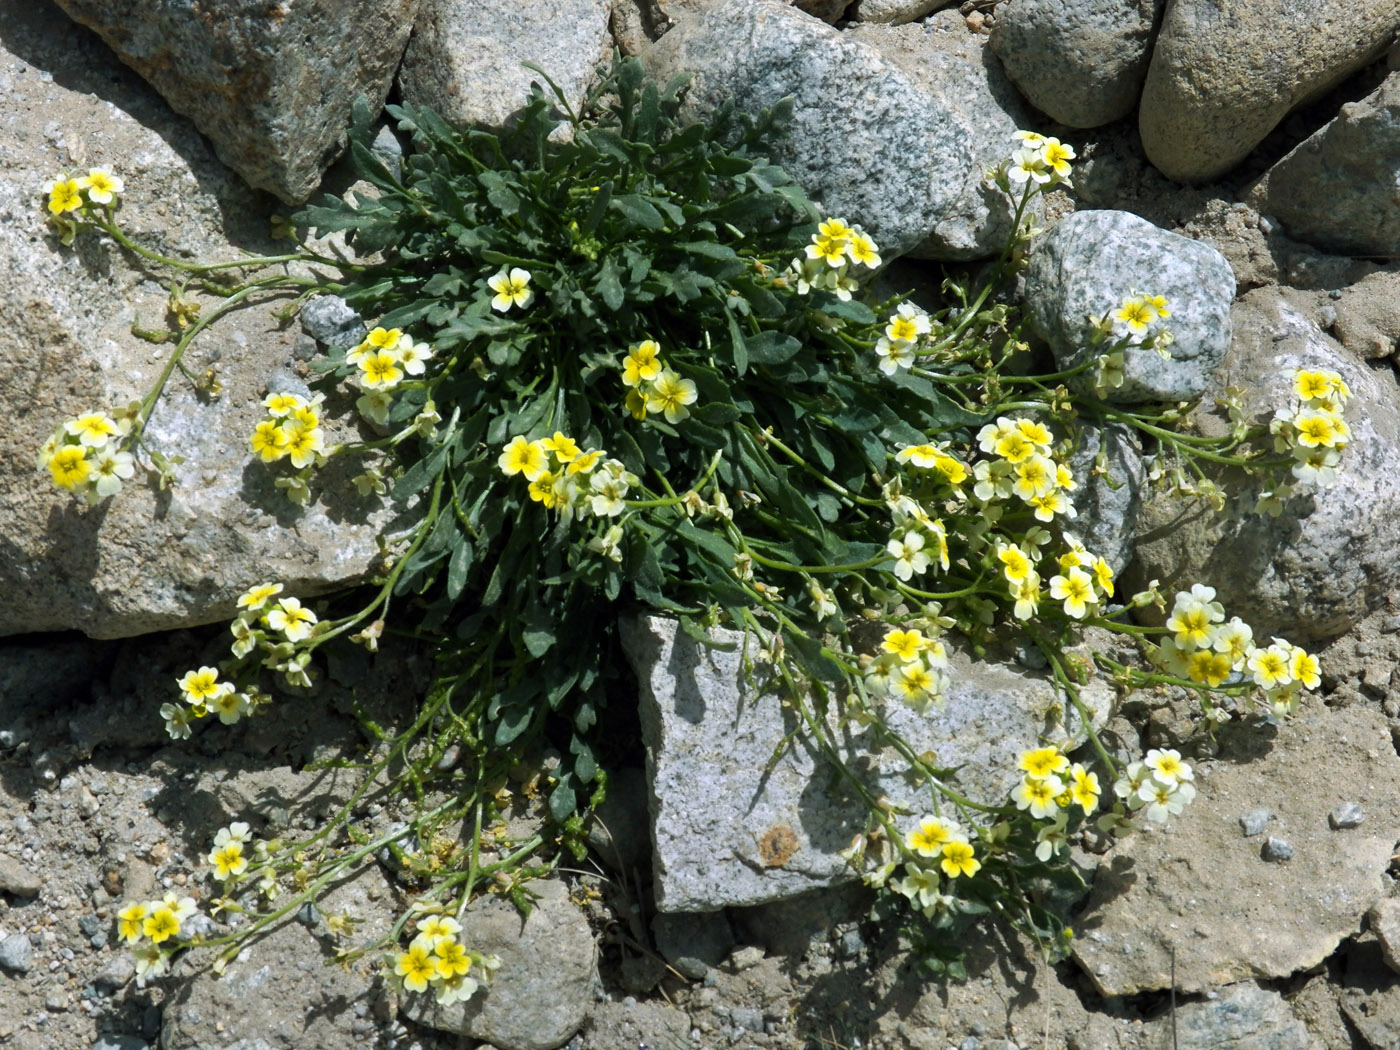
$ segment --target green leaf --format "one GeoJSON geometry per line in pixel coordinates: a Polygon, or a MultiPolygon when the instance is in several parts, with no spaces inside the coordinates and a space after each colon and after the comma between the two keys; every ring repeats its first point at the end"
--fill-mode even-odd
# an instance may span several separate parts
{"type": "Polygon", "coordinates": [[[705,648],[725,652],[733,652],[738,650],[738,643],[734,641],[723,642],[717,639],[691,617],[682,615],[678,619],[679,626],[684,634],[705,648]]]}
{"type": "Polygon", "coordinates": [[[749,362],[747,345],[737,320],[731,311],[726,310],[726,317],[733,362],[737,375],[742,378],[747,371],[749,362]]]}
{"type": "Polygon", "coordinates": [[[643,197],[637,194],[628,194],[614,197],[610,205],[635,225],[652,230],[659,230],[665,226],[665,220],[653,205],[643,197]]]}
{"type": "Polygon", "coordinates": [[[467,574],[472,562],[473,551],[472,544],[463,536],[453,551],[449,562],[446,589],[449,598],[455,601],[461,594],[466,584],[467,574]]]}
{"type": "Polygon", "coordinates": [[[609,309],[615,311],[620,309],[624,301],[624,292],[620,279],[622,273],[612,255],[605,257],[599,268],[595,291],[609,309]]]}
{"type": "Polygon", "coordinates": [[[752,362],[767,365],[776,365],[788,361],[802,349],[802,343],[792,336],[772,330],[765,330],[747,338],[746,342],[749,358],[752,362]]]}
{"type": "Polygon", "coordinates": [[[508,217],[516,214],[520,211],[521,202],[510,181],[498,171],[482,171],[478,176],[478,180],[487,191],[487,200],[504,215],[508,217]]]}

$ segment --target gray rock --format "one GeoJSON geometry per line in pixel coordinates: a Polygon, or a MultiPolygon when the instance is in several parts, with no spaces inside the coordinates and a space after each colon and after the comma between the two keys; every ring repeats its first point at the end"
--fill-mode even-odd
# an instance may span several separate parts
{"type": "Polygon", "coordinates": [[[1323,0],[1255,0],[1246,4],[1223,4],[1216,0],[1174,0],[1164,16],[1141,97],[1138,126],[1147,156],[1164,175],[1180,182],[1206,181],[1225,173],[1248,154],[1292,108],[1319,95],[1385,52],[1400,24],[1400,14],[1393,0],[1360,0],[1340,5],[1323,0]]]}
{"type": "Polygon", "coordinates": [[[184,114],[209,138],[222,160],[255,187],[269,191],[290,204],[305,201],[318,186],[322,172],[343,149],[353,101],[360,95],[368,96],[372,110],[382,105],[411,28],[417,0],[348,0],[327,10],[292,3],[223,5],[217,18],[202,13],[196,5],[138,0],[59,0],[59,4],[74,20],[97,32],[127,64],[153,85],[177,112],[184,114]]]}
{"type": "Polygon", "coordinates": [[[539,895],[524,923],[513,905],[495,898],[482,898],[470,905],[462,917],[464,936],[475,950],[499,956],[502,962],[492,982],[467,1001],[443,1008],[427,995],[406,995],[401,1005],[406,1015],[417,1023],[491,1042],[503,1050],[556,1050],[582,1026],[592,999],[595,954],[594,943],[586,918],[570,901],[567,889],[561,882],[550,880],[531,883],[528,890],[539,895]]]}
{"type": "MultiPolygon", "coordinates": [[[[1166,830],[1130,835],[1114,846],[1099,865],[1072,950],[1102,995],[1127,995],[1170,987],[1174,953],[1177,990],[1190,995],[1243,979],[1283,977],[1321,962],[1358,929],[1362,916],[1384,895],[1393,840],[1392,821],[1400,821],[1400,765],[1383,715],[1360,705],[1339,709],[1309,707],[1265,746],[1195,765],[1196,798],[1166,830]],[[1295,852],[1284,877],[1275,865],[1260,863],[1256,843],[1239,835],[1236,814],[1260,795],[1274,799],[1295,852]],[[1361,802],[1381,827],[1353,831],[1341,849],[1325,815],[1347,797],[1361,802]],[[1325,768],[1330,772],[1324,779],[1299,777],[1298,769],[1325,768]]],[[[1210,1045],[1182,1040],[1182,1046],[1210,1045]]]]}
{"type": "Polygon", "coordinates": [[[983,183],[984,168],[1010,153],[1014,123],[992,99],[983,68],[929,49],[921,80],[853,34],[840,34],[776,0],[734,0],[683,20],[642,56],[651,74],[663,81],[680,70],[695,72],[686,97],[686,117],[700,121],[729,100],[751,114],[790,95],[796,99],[793,125],[771,153],[827,212],[864,225],[888,258],[914,250],[944,258],[978,258],[995,252],[1009,230],[1010,201],[983,183]]]}
{"type": "Polygon", "coordinates": [[[1175,338],[1168,361],[1151,348],[1131,348],[1124,352],[1123,385],[1106,393],[1111,402],[1176,401],[1197,398],[1205,391],[1230,342],[1230,307],[1235,291],[1235,278],[1226,259],[1212,246],[1161,229],[1127,211],[1079,211],[1060,222],[1035,247],[1025,279],[1024,299],[1032,328],[1051,346],[1059,369],[1070,369],[1103,351],[1091,344],[1092,318],[1117,310],[1130,291],[1165,296],[1172,312],[1167,324],[1175,338]]]}
{"type": "Polygon", "coordinates": [[[107,963],[94,979],[94,984],[98,989],[109,992],[114,992],[125,986],[135,975],[135,963],[130,951],[122,951],[113,955],[107,963]]]}
{"type": "MultiPolygon", "coordinates": [[[[173,978],[180,980],[181,994],[165,1001],[159,1043],[163,1050],[205,1050],[216,1046],[228,1050],[286,1050],[303,1047],[345,1047],[365,1045],[351,1030],[357,1015],[348,1007],[366,996],[366,975],[354,968],[326,964],[332,952],[299,923],[291,922],[273,926],[264,936],[250,940],[221,977],[193,961],[177,963],[173,978]]],[[[317,904],[328,914],[349,914],[359,920],[348,948],[372,945],[388,934],[397,916],[386,881],[377,867],[370,866],[350,876],[321,897],[317,904]]]]}
{"type": "MultiPolygon", "coordinates": [[[[1132,429],[1117,423],[1101,428],[1086,424],[1081,427],[1079,444],[1068,463],[1080,487],[1071,496],[1077,514],[1073,530],[1087,548],[1105,559],[1119,573],[1131,562],[1138,513],[1147,474],[1140,443],[1132,429]]],[[[1030,652],[1044,660],[1037,648],[1030,652]]]]}
{"type": "Polygon", "coordinates": [[[1329,826],[1335,830],[1351,829],[1359,826],[1365,820],[1365,814],[1361,807],[1354,802],[1346,802],[1330,812],[1328,816],[1329,826]]]}
{"type": "MultiPolygon", "coordinates": [[[[1336,637],[1380,607],[1400,584],[1400,432],[1400,396],[1391,377],[1357,362],[1306,317],[1307,296],[1263,287],[1246,295],[1233,310],[1234,341],[1217,377],[1220,387],[1241,386],[1249,418],[1266,420],[1290,400],[1291,380],[1286,373],[1299,367],[1333,369],[1342,375],[1354,394],[1345,414],[1353,435],[1333,486],[1290,500],[1279,518],[1253,512],[1262,484],[1234,473],[1213,475],[1231,497],[1223,513],[1159,493],[1149,496],[1141,510],[1133,577],[1159,578],[1166,592],[1202,581],[1214,586],[1229,615],[1237,615],[1253,626],[1256,638],[1280,635],[1299,645],[1336,637]]],[[[1229,424],[1218,410],[1204,405],[1193,412],[1189,425],[1210,433],[1224,433],[1229,424]]]]}
{"type": "Polygon", "coordinates": [[[24,865],[8,855],[0,854],[0,891],[23,897],[34,897],[38,895],[43,885],[42,879],[24,865]]]}
{"type": "Polygon", "coordinates": [[[116,1035],[108,1034],[100,1037],[90,1050],[149,1050],[149,1045],[145,1040],[135,1036],[127,1035],[116,1035]]]}
{"type": "Polygon", "coordinates": [[[512,124],[530,97],[532,84],[537,84],[551,100],[554,94],[540,75],[521,66],[525,61],[540,67],[560,88],[575,111],[596,79],[596,67],[606,65],[612,42],[608,36],[609,4],[604,0],[421,0],[414,28],[399,71],[399,87],[405,101],[416,106],[430,106],[455,126],[501,129],[512,124]]]}
{"type": "Polygon", "coordinates": [[[1272,167],[1251,200],[1260,211],[1280,219],[1289,236],[1338,253],[1389,256],[1400,255],[1400,203],[1396,187],[1400,174],[1400,73],[1391,73],[1377,90],[1362,100],[1343,105],[1338,116],[1299,145],[1272,167]]]}
{"type": "Polygon", "coordinates": [[[1400,347],[1400,273],[1381,271],[1369,275],[1340,291],[1335,304],[1336,317],[1331,327],[1332,333],[1346,348],[1364,359],[1373,360],[1393,356],[1400,347]]]}
{"type": "MultiPolygon", "coordinates": [[[[1288,1003],[1278,992],[1264,989],[1250,981],[1221,989],[1220,995],[1207,1001],[1186,1003],[1177,1005],[1175,1027],[1180,1046],[1196,1048],[1219,1047],[1234,1050],[1317,1050],[1319,1044],[1310,1033],[1307,1024],[1293,1013],[1288,1003]]],[[[1167,1036],[1172,1027],[1172,1017],[1164,1016],[1152,1022],[1153,1034],[1159,1038],[1167,1036]]]]}
{"type": "Polygon", "coordinates": [[[1016,0],[1000,10],[989,41],[1009,76],[1031,104],[1057,122],[1076,128],[1098,127],[1128,115],[1136,105],[1148,67],[1152,45],[1166,0],[1016,0]]]}
{"type": "MultiPolygon", "coordinates": [[[[711,911],[725,906],[757,904],[851,881],[857,876],[838,854],[864,826],[864,808],[853,798],[828,792],[832,775],[810,745],[797,738],[766,774],[775,747],[795,726],[772,692],[756,693],[743,684],[740,653],[702,648],[667,618],[647,617],[623,621],[623,645],[640,681],[642,726],[651,785],[656,901],[659,911],[711,911]]],[[[903,704],[889,703],[883,712],[890,727],[909,741],[915,753],[933,752],[940,768],[962,767],[955,785],[976,801],[1001,804],[1022,775],[1015,767],[1015,754],[1043,739],[1064,741],[1081,730],[1045,674],[1023,673],[1003,664],[977,663],[957,651],[949,653],[951,684],[945,709],[921,716],[903,704]]],[[[892,750],[882,750],[869,732],[833,726],[836,743],[850,763],[869,770],[872,791],[919,808],[923,804],[903,774],[906,768],[892,750]]],[[[1094,679],[1081,693],[1096,719],[1107,718],[1115,700],[1109,685],[1094,679]]],[[[717,638],[738,643],[742,634],[718,630],[717,638]]]]}
{"type": "Polygon", "coordinates": [[[320,343],[333,347],[352,348],[364,339],[366,328],[363,318],[341,297],[332,295],[319,295],[308,300],[300,309],[299,318],[304,331],[320,343]]]}
{"type": "Polygon", "coordinates": [[[1367,914],[1367,925],[1378,941],[1386,964],[1395,972],[1400,973],[1400,900],[1393,898],[1386,898],[1376,902],[1367,914]]]}
{"type": "Polygon", "coordinates": [[[1287,840],[1274,836],[1269,836],[1262,845],[1260,851],[1261,858],[1269,862],[1279,863],[1289,861],[1294,857],[1295,849],[1287,840]]]}
{"type": "Polygon", "coordinates": [[[1239,818],[1239,823],[1244,837],[1253,837],[1263,833],[1269,821],[1273,819],[1273,814],[1267,809],[1253,809],[1239,818]]]}
{"type": "Polygon", "coordinates": [[[735,942],[734,934],[723,912],[704,913],[658,913],[652,920],[652,930],[657,950],[665,957],[668,963],[685,976],[697,980],[703,978],[708,970],[724,961],[735,942]]]}
{"type": "Polygon", "coordinates": [[[33,946],[26,935],[17,933],[6,936],[0,942],[0,969],[15,975],[23,975],[33,967],[33,946]]]}
{"type": "Polygon", "coordinates": [[[897,25],[917,20],[943,7],[949,6],[954,0],[857,0],[848,11],[848,17],[858,22],[879,23],[897,25]]]}

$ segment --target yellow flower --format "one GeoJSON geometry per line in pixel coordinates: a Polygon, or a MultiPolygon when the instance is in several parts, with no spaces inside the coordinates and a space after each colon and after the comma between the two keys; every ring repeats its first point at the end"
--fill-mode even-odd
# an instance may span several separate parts
{"type": "Polygon", "coordinates": [[[378,350],[363,356],[357,363],[361,370],[360,383],[366,390],[387,390],[397,385],[403,376],[397,356],[392,352],[385,350],[378,350]]]}
{"type": "Polygon", "coordinates": [[[1086,615],[1088,605],[1096,601],[1090,576],[1081,569],[1077,568],[1068,569],[1068,575],[1056,575],[1050,579],[1050,593],[1052,598],[1063,601],[1063,608],[1066,615],[1076,619],[1081,619],[1086,615]]]}
{"type": "Polygon", "coordinates": [[[58,215],[79,210],[83,205],[81,194],[81,187],[78,180],[70,180],[65,178],[53,181],[47,188],[49,196],[48,209],[53,215],[58,215]]]}
{"type": "Polygon", "coordinates": [[[1022,753],[1018,762],[1018,768],[1035,778],[1042,779],[1052,774],[1058,773],[1069,765],[1069,761],[1057,747],[1048,746],[1029,750],[1022,753]]]}
{"type": "Polygon", "coordinates": [[[413,944],[396,958],[395,974],[403,977],[405,989],[414,992],[421,992],[427,989],[428,984],[438,973],[437,965],[425,945],[413,944]]]}
{"type": "Polygon", "coordinates": [[[567,474],[572,475],[591,472],[605,453],[602,449],[581,452],[568,463],[567,474]]]}
{"type": "Polygon", "coordinates": [[[93,473],[93,463],[86,458],[85,449],[81,446],[69,445],[60,448],[49,458],[48,467],[56,484],[65,489],[74,489],[86,483],[93,473]]]}
{"type": "Polygon", "coordinates": [[[248,860],[243,855],[242,843],[235,841],[231,841],[220,847],[215,849],[208,856],[209,863],[214,867],[219,878],[224,879],[242,874],[248,868],[248,860]]]}
{"type": "Polygon", "coordinates": [[[580,449],[573,439],[565,436],[562,432],[556,431],[551,438],[542,439],[540,443],[545,450],[553,453],[560,464],[568,464],[580,455],[580,449]]]}
{"type": "Polygon", "coordinates": [[[92,202],[100,204],[112,204],[115,198],[124,188],[123,180],[106,169],[90,169],[88,175],[76,180],[82,187],[87,189],[89,198],[92,202]]]}
{"type": "Polygon", "coordinates": [[[920,632],[916,630],[900,630],[896,629],[886,633],[881,646],[884,651],[895,655],[905,662],[913,662],[923,650],[925,645],[925,640],[920,632]]]}
{"type": "Polygon", "coordinates": [[[180,921],[171,907],[162,903],[144,918],[142,925],[142,930],[155,944],[159,944],[168,939],[178,934],[180,930],[180,921]]]}
{"type": "Polygon", "coordinates": [[[1115,311],[1113,315],[1114,319],[1123,323],[1133,334],[1142,334],[1157,316],[1156,308],[1142,298],[1134,297],[1125,300],[1119,310],[1115,311]]]}
{"type": "Polygon", "coordinates": [[[905,843],[910,850],[924,857],[936,857],[942,852],[946,845],[961,838],[961,834],[957,831],[956,827],[938,818],[927,818],[906,834],[905,843]]]}
{"type": "Polygon", "coordinates": [[[267,613],[264,619],[270,629],[281,631],[290,642],[299,642],[309,637],[317,620],[315,613],[301,605],[300,600],[292,596],[280,600],[275,608],[267,613]]]}
{"type": "Polygon", "coordinates": [[[941,868],[948,877],[953,878],[963,875],[970,877],[976,874],[982,865],[975,859],[973,847],[969,843],[953,841],[943,846],[942,853],[941,868]]]}
{"type": "Polygon", "coordinates": [[[627,392],[625,403],[625,408],[636,421],[644,421],[647,413],[647,403],[646,399],[639,390],[633,389],[627,392]]]}
{"type": "Polygon", "coordinates": [[[622,382],[629,388],[638,388],[642,383],[655,380],[662,373],[662,366],[659,356],[659,345],[650,339],[629,348],[629,352],[624,361],[622,382]]]}
{"type": "Polygon", "coordinates": [[[177,680],[177,684],[191,704],[199,705],[218,694],[222,688],[217,679],[217,670],[212,667],[204,666],[196,670],[188,671],[183,677],[177,680]]]}
{"type": "Polygon", "coordinates": [[[854,262],[872,269],[878,267],[882,261],[874,241],[862,231],[857,231],[852,232],[846,248],[848,255],[854,262]]]}
{"type": "Polygon", "coordinates": [[[491,301],[492,308],[500,312],[507,312],[512,305],[524,308],[533,300],[533,293],[528,286],[532,276],[528,271],[517,267],[508,272],[504,269],[489,279],[487,283],[491,290],[497,293],[491,301]]]}
{"type": "Polygon", "coordinates": [[[444,978],[467,974],[471,968],[472,962],[464,947],[449,936],[437,939],[434,947],[435,963],[439,975],[444,978]]]}
{"type": "Polygon", "coordinates": [[[280,593],[283,589],[283,583],[270,583],[255,586],[244,593],[237,601],[237,607],[255,611],[261,609],[273,597],[280,593]]]}
{"type": "Polygon", "coordinates": [[[560,503],[558,494],[555,490],[554,485],[559,476],[547,471],[538,475],[528,486],[528,494],[531,500],[542,503],[546,509],[552,509],[560,503]]]}
{"type": "Polygon", "coordinates": [[[115,421],[104,413],[89,412],[65,423],[65,431],[70,435],[78,438],[81,445],[91,448],[98,448],[106,445],[110,438],[119,435],[119,429],[115,421]]]}
{"type": "Polygon", "coordinates": [[[1080,805],[1086,815],[1092,813],[1097,806],[1101,790],[1097,775],[1088,771],[1080,764],[1076,762],[1070,772],[1071,779],[1070,792],[1074,802],[1080,805]]]}
{"type": "Polygon", "coordinates": [[[291,459],[293,465],[299,469],[305,468],[315,461],[317,454],[324,450],[323,432],[318,428],[308,428],[297,425],[283,428],[285,436],[285,452],[291,459]]]}
{"type": "Polygon", "coordinates": [[[288,436],[275,420],[268,419],[258,423],[250,440],[251,449],[264,463],[270,463],[285,457],[287,453],[288,436]]]}
{"type": "Polygon", "coordinates": [[[143,935],[143,924],[147,914],[147,909],[143,904],[134,903],[118,912],[118,932],[120,938],[130,944],[136,944],[143,935]]]}
{"type": "Polygon", "coordinates": [[[646,407],[650,412],[662,412],[668,423],[677,423],[688,417],[689,412],[686,406],[694,403],[698,397],[696,386],[693,381],[681,378],[669,369],[663,371],[646,396],[646,407]]]}
{"type": "Polygon", "coordinates": [[[504,449],[498,458],[498,466],[507,477],[523,474],[527,481],[534,482],[547,469],[547,457],[544,449],[539,442],[528,442],[523,436],[517,435],[504,449]]]}

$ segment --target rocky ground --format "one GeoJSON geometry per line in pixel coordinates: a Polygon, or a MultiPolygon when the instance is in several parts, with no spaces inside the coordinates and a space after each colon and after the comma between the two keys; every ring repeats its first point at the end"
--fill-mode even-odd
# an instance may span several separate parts
{"type": "MultiPolygon", "coordinates": [[[[969,981],[944,985],[916,973],[898,940],[866,919],[867,894],[851,887],[703,915],[654,914],[639,746],[623,771],[594,854],[551,879],[529,924],[492,898],[473,911],[475,935],[504,959],[489,1005],[461,1023],[476,1035],[445,1034],[415,1002],[400,1002],[368,961],[346,969],[333,965],[333,949],[378,937],[411,899],[411,887],[385,862],[332,886],[316,910],[295,913],[217,978],[197,958],[142,986],[114,927],[122,903],[166,892],[207,896],[209,836],[235,819],[266,835],[309,836],[351,793],[349,775],[304,771],[316,760],[366,754],[372,745],[353,714],[354,706],[386,720],[408,708],[425,674],[425,654],[390,646],[370,665],[330,665],[324,687],[238,727],[207,726],[191,741],[171,742],[157,714],[182,670],[218,660],[226,644],[222,625],[99,643],[71,634],[23,634],[0,640],[0,1046],[40,1050],[315,1050],[322,1047],[718,1050],[722,1047],[1008,1050],[1203,1047],[1333,1050],[1400,1046],[1400,931],[1392,853],[1400,834],[1400,685],[1391,682],[1400,654],[1400,610],[1382,607],[1322,650],[1324,687],[1290,726],[1232,725],[1213,743],[1185,735],[1190,715],[1172,696],[1136,696],[1110,728],[1132,746],[1180,746],[1197,765],[1201,797],[1171,828],[1080,859],[1100,871],[1071,961],[1048,967],[1031,947],[990,928],[969,935],[969,981]],[[339,940],[331,918],[359,919],[355,933],[339,940]]],[[[14,256],[34,242],[34,156],[55,167],[130,151],[134,168],[159,182],[190,165],[204,183],[135,199],[170,249],[202,252],[217,236],[253,248],[274,201],[253,195],[216,164],[202,139],[95,39],[43,4],[0,12],[0,208],[14,256]]],[[[1184,188],[1156,174],[1124,124],[1064,136],[1078,148],[1077,205],[1124,209],[1214,245],[1232,264],[1241,292],[1287,286],[1292,305],[1387,381],[1397,336],[1395,263],[1325,254],[1288,238],[1244,201],[1254,180],[1349,101],[1370,92],[1387,69],[1378,63],[1289,118],[1226,181],[1184,188]]],[[[82,391],[48,389],[39,357],[0,365],[0,383],[67,404],[82,391]]],[[[115,340],[130,321],[115,301],[63,306],[98,314],[91,328],[115,340]]],[[[393,802],[370,793],[355,816],[372,833],[400,818],[393,802]]],[[[115,291],[154,318],[162,309],[156,288],[135,278],[115,291]]],[[[73,286],[107,272],[101,256],[85,256],[67,272],[73,286]]],[[[0,316],[15,331],[34,315],[24,303],[0,303],[0,316]]],[[[508,830],[519,837],[540,824],[525,801],[508,830]]],[[[961,12],[971,32],[996,14],[980,2],[961,12]]],[[[263,322],[247,333],[292,344],[298,338],[263,322]]],[[[1075,206],[1060,196],[1048,218],[1075,206]]]]}

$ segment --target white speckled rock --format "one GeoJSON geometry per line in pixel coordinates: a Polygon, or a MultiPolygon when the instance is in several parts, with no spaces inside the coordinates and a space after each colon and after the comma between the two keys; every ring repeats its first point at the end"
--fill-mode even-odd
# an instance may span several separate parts
{"type": "Polygon", "coordinates": [[[996,252],[1009,229],[1012,210],[1007,198],[983,184],[984,168],[1010,153],[1015,124],[992,98],[984,69],[931,48],[926,54],[923,75],[918,79],[877,49],[830,28],[777,0],[736,0],[684,19],[642,56],[652,75],[663,81],[680,70],[695,73],[686,97],[689,117],[701,120],[727,100],[752,113],[790,95],[796,99],[793,125],[772,154],[828,212],[865,225],[888,258],[917,249],[924,255],[945,258],[980,258],[996,252]]]}
{"type": "Polygon", "coordinates": [[[1343,106],[1339,114],[1272,167],[1252,199],[1261,213],[1280,219],[1288,235],[1335,252],[1400,257],[1400,73],[1392,73],[1376,91],[1359,101],[1343,106]]]}
{"type": "MultiPolygon", "coordinates": [[[[1256,638],[1279,634],[1300,645],[1337,637],[1387,601],[1400,585],[1400,395],[1390,372],[1367,368],[1325,334],[1302,311],[1303,295],[1265,287],[1249,293],[1233,310],[1234,341],[1217,377],[1219,386],[1243,386],[1245,407],[1252,417],[1266,419],[1289,400],[1291,382],[1286,372],[1299,367],[1336,369],[1354,392],[1345,414],[1353,434],[1333,487],[1290,500],[1279,518],[1252,513],[1261,486],[1232,474],[1219,479],[1231,501],[1223,513],[1160,494],[1147,500],[1139,516],[1135,576],[1161,579],[1164,591],[1203,582],[1215,587],[1229,615],[1238,615],[1253,626],[1256,638]]],[[[1193,417],[1202,430],[1219,433],[1225,426],[1216,413],[1197,409],[1193,417]]]]}
{"type": "Polygon", "coordinates": [[[430,106],[455,126],[500,129],[508,126],[530,97],[531,83],[538,83],[549,98],[554,96],[541,77],[521,64],[528,62],[546,71],[575,109],[596,80],[596,67],[606,65],[612,44],[609,34],[609,3],[605,0],[423,0],[398,74],[402,98],[414,106],[430,106]]]}
{"type": "Polygon", "coordinates": [[[877,23],[899,25],[919,19],[939,9],[950,5],[954,0],[858,0],[849,10],[849,17],[860,22],[877,23]]]}
{"type": "Polygon", "coordinates": [[[1174,0],[1164,17],[1142,93],[1138,124],[1147,158],[1168,178],[1185,182],[1205,181],[1226,173],[1243,158],[1296,106],[1316,97],[1385,52],[1400,27],[1400,4],[1389,0],[1174,0]]]}
{"type": "Polygon", "coordinates": [[[1009,76],[1031,104],[1056,121],[1078,129],[1096,127],[1125,117],[1136,106],[1150,58],[1152,43],[1166,0],[1015,0],[1000,9],[989,41],[1009,76]]]}
{"type": "Polygon", "coordinates": [[[1230,342],[1230,309],[1236,282],[1226,259],[1211,246],[1159,228],[1124,210],[1079,211],[1060,222],[1036,245],[1026,274],[1024,298],[1032,328],[1050,345],[1060,370],[1075,367],[1100,350],[1091,345],[1092,318],[1114,311],[1132,291],[1165,296],[1171,307],[1170,329],[1175,338],[1168,361],[1151,349],[1130,349],[1124,353],[1124,383],[1108,392],[1108,399],[1115,402],[1180,401],[1203,395],[1230,342]]]}
{"type": "MultiPolygon", "coordinates": [[[[854,796],[830,791],[834,772],[809,743],[798,737],[766,776],[764,770],[778,743],[795,725],[774,692],[757,692],[744,684],[740,653],[702,648],[669,619],[649,616],[623,621],[623,643],[641,685],[641,714],[651,796],[657,908],[662,911],[706,911],[783,899],[811,889],[852,881],[856,875],[838,854],[863,826],[866,812],[854,796]]],[[[921,716],[898,702],[885,705],[887,723],[919,753],[933,752],[940,767],[961,767],[954,786],[976,801],[999,805],[1021,778],[1015,755],[1042,740],[1067,740],[1065,702],[1046,675],[992,662],[977,662],[952,649],[946,709],[921,716]]],[[[903,773],[907,768],[892,749],[873,751],[865,735],[838,729],[838,745],[852,766],[873,769],[871,789],[918,810],[906,820],[912,825],[928,789],[915,793],[903,773]]],[[[1080,690],[1098,725],[1109,716],[1115,697],[1110,683],[1096,679],[1080,690]]],[[[741,633],[722,629],[714,634],[723,642],[741,642],[741,633]]]]}
{"type": "Polygon", "coordinates": [[[410,32],[418,0],[344,0],[331,4],[229,0],[202,4],[181,0],[56,0],[69,16],[99,33],[123,61],[153,85],[174,110],[189,117],[212,142],[221,160],[253,185],[292,203],[304,201],[315,191],[324,170],[344,148],[352,104],[358,95],[367,95],[374,110],[383,103],[410,32]]]}

